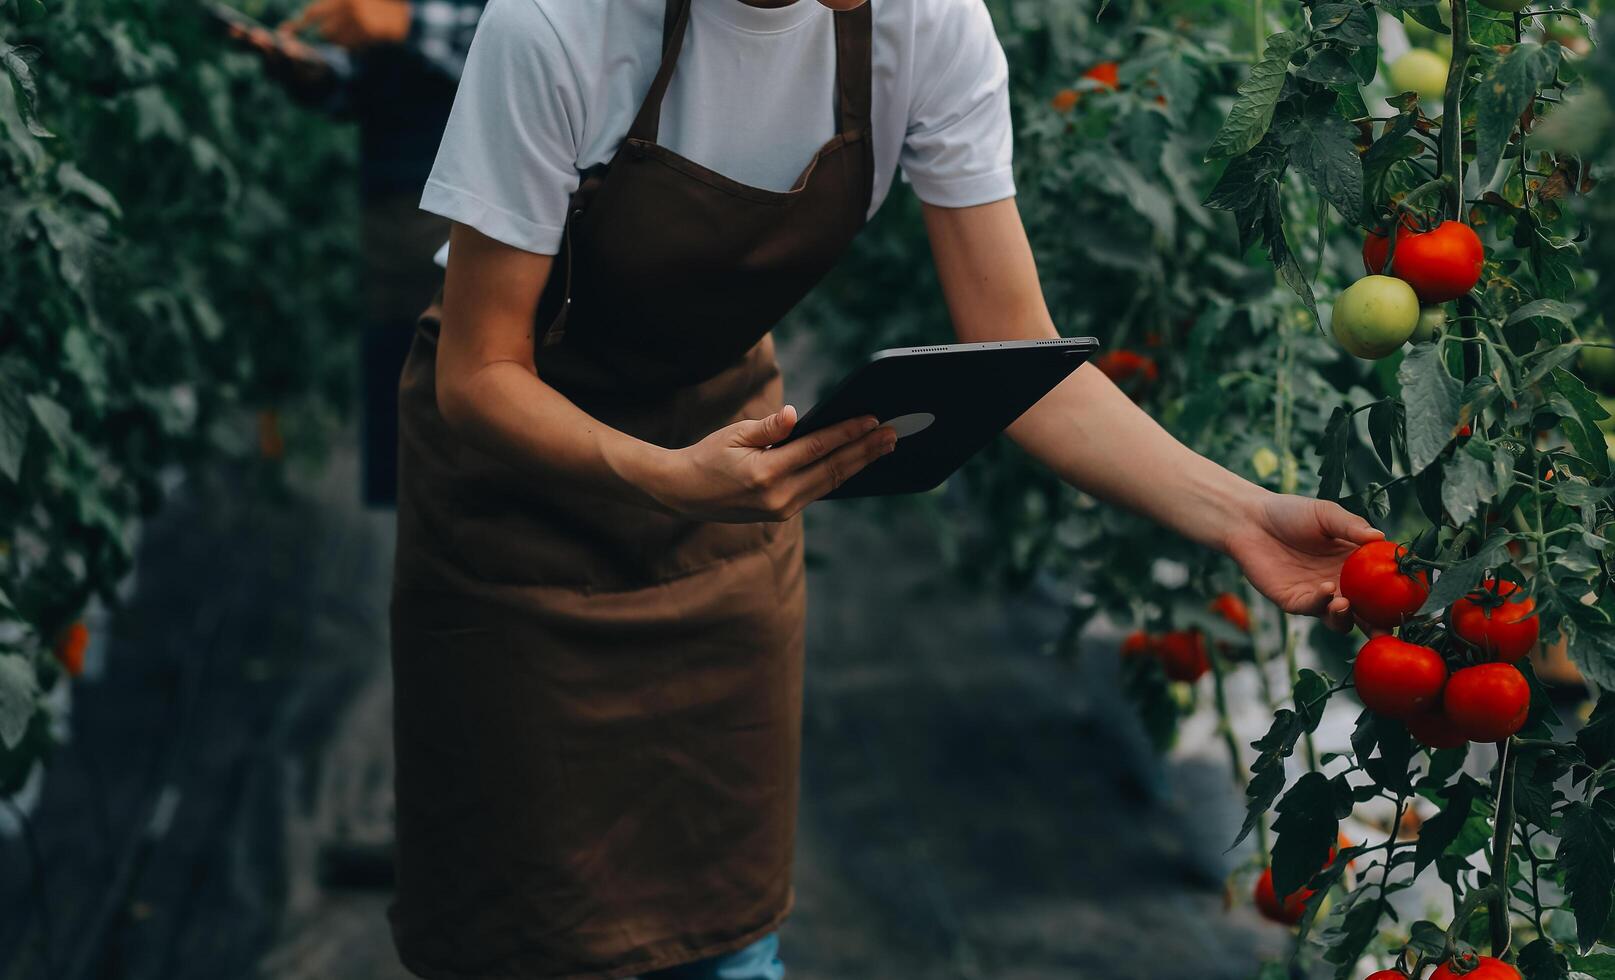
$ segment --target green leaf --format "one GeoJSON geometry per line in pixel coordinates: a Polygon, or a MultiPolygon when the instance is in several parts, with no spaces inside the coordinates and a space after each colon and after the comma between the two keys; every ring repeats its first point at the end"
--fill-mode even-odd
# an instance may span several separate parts
{"type": "Polygon", "coordinates": [[[1600,799],[1594,804],[1573,800],[1563,814],[1557,863],[1563,871],[1565,887],[1575,912],[1580,952],[1588,952],[1598,940],[1601,931],[1612,910],[1612,897],[1615,893],[1615,827],[1610,823],[1612,807],[1600,799]]]}
{"type": "Polygon", "coordinates": [[[1605,690],[1615,689],[1615,624],[1583,622],[1565,624],[1568,656],[1586,678],[1605,690]]]}
{"type": "Polygon", "coordinates": [[[1482,504],[1488,503],[1495,496],[1496,484],[1489,465],[1466,452],[1458,452],[1444,469],[1444,478],[1441,490],[1443,506],[1455,523],[1462,524],[1474,517],[1482,504]]]}
{"type": "Polygon", "coordinates": [[[71,417],[67,409],[51,398],[42,394],[27,395],[26,400],[33,415],[42,429],[59,451],[64,451],[73,439],[71,417]]]}
{"type": "Polygon", "coordinates": [[[1405,408],[1409,462],[1413,472],[1418,473],[1435,461],[1450,442],[1459,425],[1461,385],[1449,372],[1442,356],[1442,344],[1417,344],[1404,359],[1397,375],[1405,408]]]}
{"type": "Polygon", "coordinates": [[[1496,542],[1468,559],[1458,562],[1445,570],[1435,579],[1429,596],[1420,610],[1420,615],[1428,615],[1440,611],[1479,586],[1487,570],[1506,558],[1506,545],[1496,542]]]}
{"type": "Polygon", "coordinates": [[[1474,91],[1477,110],[1475,170],[1482,185],[1490,181],[1519,119],[1537,92],[1552,83],[1558,66],[1560,47],[1556,44],[1545,47],[1529,40],[1517,45],[1488,71],[1474,91]]]}
{"type": "Polygon", "coordinates": [[[1351,46],[1358,47],[1377,45],[1377,28],[1373,8],[1362,3],[1349,1],[1319,3],[1313,7],[1312,21],[1316,35],[1334,39],[1351,46]]]}
{"type": "Polygon", "coordinates": [[[1327,777],[1317,772],[1309,772],[1302,775],[1276,805],[1278,816],[1273,825],[1276,838],[1272,855],[1273,884],[1277,895],[1288,896],[1306,886],[1313,876],[1324,867],[1338,839],[1339,822],[1335,815],[1335,794],[1327,777]]]}
{"type": "Polygon", "coordinates": [[[1596,980],[1615,980],[1615,954],[1602,953],[1583,956],[1570,956],[1571,966],[1577,971],[1596,980]]]}
{"type": "Polygon", "coordinates": [[[1322,437],[1319,451],[1322,458],[1320,467],[1318,496],[1325,500],[1338,500],[1344,480],[1351,430],[1351,412],[1346,406],[1337,406],[1331,414],[1322,437]]]}
{"type": "Polygon", "coordinates": [[[0,654],[0,745],[7,750],[14,749],[20,742],[37,708],[38,685],[33,665],[26,657],[12,654],[0,654]]]}
{"type": "Polygon", "coordinates": [[[1575,417],[1564,422],[1561,427],[1581,458],[1587,461],[1601,474],[1607,477],[1611,474],[1610,454],[1598,426],[1608,415],[1596,394],[1589,390],[1583,381],[1570,371],[1559,368],[1550,375],[1552,388],[1574,409],[1575,417]]]}
{"type": "Polygon", "coordinates": [[[86,176],[72,162],[64,161],[58,167],[56,173],[57,183],[65,193],[80,195],[102,210],[116,217],[121,217],[121,210],[115,198],[105,187],[86,176]]]}
{"type": "Polygon", "coordinates": [[[1446,793],[1442,810],[1423,824],[1415,848],[1415,863],[1416,873],[1421,871],[1442,854],[1457,840],[1478,801],[1483,798],[1483,786],[1465,773],[1446,793]]]}
{"type": "Polygon", "coordinates": [[[1419,953],[1423,953],[1432,958],[1438,958],[1445,950],[1446,941],[1445,930],[1433,922],[1421,920],[1413,923],[1410,929],[1408,948],[1419,953]]]}
{"type": "Polygon", "coordinates": [[[1249,76],[1238,88],[1239,95],[1207,153],[1208,160],[1234,157],[1244,153],[1259,143],[1271,124],[1274,111],[1288,73],[1288,60],[1305,42],[1305,36],[1299,32],[1281,32],[1270,36],[1267,40],[1263,57],[1253,66],[1249,76]]]}
{"type": "Polygon", "coordinates": [[[0,473],[14,483],[19,479],[29,431],[31,427],[26,398],[21,388],[20,372],[14,369],[8,370],[8,364],[0,363],[0,473]]]}
{"type": "Polygon", "coordinates": [[[1268,199],[1263,218],[1263,240],[1270,259],[1284,282],[1302,301],[1316,323],[1318,319],[1316,299],[1308,279],[1291,251],[1285,238],[1283,217],[1276,187],[1268,199]]]}
{"type": "Polygon", "coordinates": [[[1517,965],[1525,980],[1567,980],[1569,973],[1569,960],[1557,950],[1552,940],[1545,937],[1541,937],[1521,948],[1517,965]]]}
{"type": "Polygon", "coordinates": [[[1281,140],[1288,149],[1291,162],[1349,224],[1360,220],[1363,203],[1363,165],[1354,143],[1356,132],[1351,124],[1332,112],[1328,106],[1309,103],[1307,111],[1281,134],[1281,140]]]}
{"type": "Polygon", "coordinates": [[[1602,766],[1615,758],[1615,698],[1601,698],[1586,724],[1576,736],[1576,744],[1584,754],[1587,764],[1595,768],[1602,766]]]}
{"type": "Polygon", "coordinates": [[[1539,299],[1523,305],[1514,310],[1507,318],[1504,326],[1510,326],[1531,319],[1540,317],[1554,320],[1568,326],[1573,326],[1577,310],[1573,305],[1550,299],[1539,299]]]}
{"type": "Polygon", "coordinates": [[[1357,81],[1357,72],[1345,54],[1338,47],[1325,47],[1317,50],[1307,62],[1297,72],[1299,77],[1327,85],[1339,85],[1352,84],[1357,81]]]}

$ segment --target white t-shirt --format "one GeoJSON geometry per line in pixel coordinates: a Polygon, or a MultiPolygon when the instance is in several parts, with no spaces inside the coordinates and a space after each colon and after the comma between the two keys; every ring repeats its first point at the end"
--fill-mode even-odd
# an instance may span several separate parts
{"type": "MultiPolygon", "coordinates": [[[[665,0],[491,0],[475,33],[456,100],[420,206],[520,249],[553,255],[559,247],[569,199],[584,169],[611,160],[630,126],[659,64],[665,0]]],[[[664,101],[658,141],[674,152],[741,182],[776,191],[788,190],[820,146],[834,135],[835,50],[832,12],[816,0],[802,0],[777,8],[754,7],[737,0],[693,0],[683,50],[664,101]]],[[[921,199],[934,205],[964,208],[1014,195],[1006,62],[982,0],[869,0],[873,5],[872,124],[875,173],[870,213],[879,208],[899,164],[921,199]]]]}

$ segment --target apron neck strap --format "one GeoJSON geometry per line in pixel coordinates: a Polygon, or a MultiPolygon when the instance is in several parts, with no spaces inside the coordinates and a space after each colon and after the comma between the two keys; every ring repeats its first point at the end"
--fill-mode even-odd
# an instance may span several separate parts
{"type": "Polygon", "coordinates": [[[837,61],[837,89],[836,98],[837,130],[840,134],[861,132],[869,127],[871,114],[872,62],[872,8],[874,0],[867,1],[850,11],[838,11],[834,15],[837,61]]]}
{"type": "Polygon", "coordinates": [[[629,139],[655,143],[658,134],[662,103],[682,49],[686,29],[689,21],[691,0],[666,0],[661,61],[658,71],[627,135],[629,139]]]}
{"type": "MultiPolygon", "coordinates": [[[[868,128],[870,120],[872,40],[872,0],[867,0],[854,10],[834,13],[837,62],[836,114],[838,132],[857,132],[868,128]]],[[[648,92],[627,134],[629,139],[652,143],[657,140],[662,104],[683,46],[692,0],[666,0],[661,63],[648,92]]],[[[814,0],[796,0],[800,2],[818,2],[814,0]]]]}

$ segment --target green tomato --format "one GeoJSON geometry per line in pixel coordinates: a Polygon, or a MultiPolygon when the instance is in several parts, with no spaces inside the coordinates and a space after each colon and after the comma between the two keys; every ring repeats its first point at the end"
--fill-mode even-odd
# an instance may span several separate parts
{"type": "Polygon", "coordinates": [[[1425,306],[1421,311],[1420,316],[1411,338],[1412,342],[1425,342],[1435,339],[1443,330],[1447,322],[1447,315],[1446,310],[1442,305],[1425,306]]]}
{"type": "Polygon", "coordinates": [[[1423,99],[1437,99],[1443,97],[1449,68],[1449,60],[1436,52],[1422,48],[1413,48],[1396,59],[1389,67],[1389,79],[1396,92],[1413,91],[1423,99]]]}
{"type": "Polygon", "coordinates": [[[1481,6],[1495,11],[1511,13],[1516,13],[1527,7],[1532,0],[1476,0],[1481,6]]]}
{"type": "MultiPolygon", "coordinates": [[[[1599,390],[1608,391],[1615,391],[1615,348],[1605,347],[1584,347],[1579,354],[1578,363],[1581,376],[1599,390]]],[[[1599,341],[1606,343],[1610,341],[1599,341]]]]}
{"type": "Polygon", "coordinates": [[[1419,324],[1420,309],[1417,297],[1412,287],[1402,280],[1382,275],[1370,275],[1359,280],[1341,292],[1334,305],[1331,326],[1334,336],[1343,348],[1358,358],[1377,360],[1399,349],[1412,335],[1419,324]]]}

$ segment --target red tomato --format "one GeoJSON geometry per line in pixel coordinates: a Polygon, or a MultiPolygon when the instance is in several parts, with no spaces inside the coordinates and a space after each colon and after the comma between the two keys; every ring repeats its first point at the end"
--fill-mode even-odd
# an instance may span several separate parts
{"type": "Polygon", "coordinates": [[[1204,675],[1211,667],[1203,635],[1197,631],[1180,630],[1167,633],[1157,639],[1154,652],[1160,659],[1166,674],[1171,680],[1192,683],[1204,675]]]}
{"type": "Polygon", "coordinates": [[[1273,883],[1271,868],[1265,868],[1257,881],[1253,895],[1255,904],[1262,915],[1270,920],[1290,925],[1298,923],[1304,914],[1306,903],[1313,894],[1313,890],[1304,888],[1288,896],[1281,902],[1276,895],[1273,883]]]}
{"type": "Polygon", "coordinates": [[[1105,352],[1093,360],[1094,365],[1124,391],[1136,399],[1158,380],[1159,370],[1154,358],[1126,349],[1105,352]]]}
{"type": "Polygon", "coordinates": [[[1143,655],[1151,652],[1154,641],[1147,633],[1141,630],[1135,630],[1124,637],[1119,650],[1123,656],[1132,656],[1143,655]]]}
{"type": "MultiPolygon", "coordinates": [[[[1461,222],[1448,220],[1426,233],[1408,227],[1406,220],[1399,230],[1390,274],[1405,281],[1414,288],[1421,302],[1428,304],[1443,303],[1466,295],[1479,281],[1484,260],[1484,247],[1473,229],[1461,222]]],[[[1383,268],[1389,247],[1387,235],[1372,231],[1365,240],[1363,251],[1364,263],[1370,274],[1379,274],[1383,268]]]]}
{"type": "Polygon", "coordinates": [[[1118,88],[1119,74],[1119,64],[1114,61],[1104,61],[1095,65],[1083,73],[1082,77],[1093,80],[1103,89],[1114,91],[1118,88]]]}
{"type": "Polygon", "coordinates": [[[1251,627],[1251,619],[1249,610],[1245,602],[1235,594],[1226,592],[1217,596],[1210,604],[1211,611],[1226,620],[1237,629],[1243,632],[1249,632],[1251,627]]]}
{"type": "Polygon", "coordinates": [[[1430,980],[1522,980],[1521,973],[1511,965],[1492,957],[1477,956],[1478,966],[1468,973],[1460,974],[1455,971],[1450,962],[1441,964],[1430,976],[1430,980]]]}
{"type": "Polygon", "coordinates": [[[1358,695],[1365,706],[1379,714],[1404,719],[1423,713],[1436,705],[1449,671],[1439,653],[1429,647],[1409,643],[1390,636],[1380,636],[1369,640],[1360,650],[1353,665],[1353,676],[1358,695]]]}
{"type": "Polygon", "coordinates": [[[1429,574],[1421,569],[1411,576],[1401,570],[1398,559],[1407,554],[1407,548],[1392,541],[1382,540],[1363,545],[1346,558],[1341,571],[1339,585],[1341,592],[1350,603],[1352,612],[1365,622],[1383,629],[1395,628],[1416,613],[1429,595],[1429,574]]]}
{"type": "Polygon", "coordinates": [[[1442,710],[1454,727],[1474,742],[1499,742],[1520,730],[1526,722],[1530,706],[1530,687],[1523,674],[1513,665],[1505,663],[1488,663],[1457,670],[1448,681],[1442,699],[1442,710]]]}
{"type": "Polygon", "coordinates": [[[1058,112],[1069,112],[1080,100],[1080,94],[1071,88],[1058,90],[1051,100],[1051,106],[1058,112]]]}
{"type": "Polygon", "coordinates": [[[1439,708],[1407,717],[1404,721],[1411,736],[1422,745],[1432,749],[1443,749],[1456,748],[1467,744],[1469,738],[1456,728],[1439,708]]]}
{"type": "Polygon", "coordinates": [[[1456,601],[1448,610],[1448,623],[1455,635],[1497,659],[1512,663],[1521,659],[1537,644],[1539,637],[1539,619],[1534,613],[1534,601],[1526,596],[1512,601],[1506,598],[1519,590],[1515,583],[1504,580],[1493,580],[1485,583],[1482,589],[1456,601]]]}
{"type": "Polygon", "coordinates": [[[79,677],[83,673],[85,653],[89,642],[89,631],[83,621],[77,621],[66,628],[57,639],[54,649],[56,657],[70,676],[79,677]]]}
{"type": "Polygon", "coordinates": [[[1365,980],[1408,980],[1407,975],[1397,970],[1382,970],[1372,974],[1365,980]]]}

